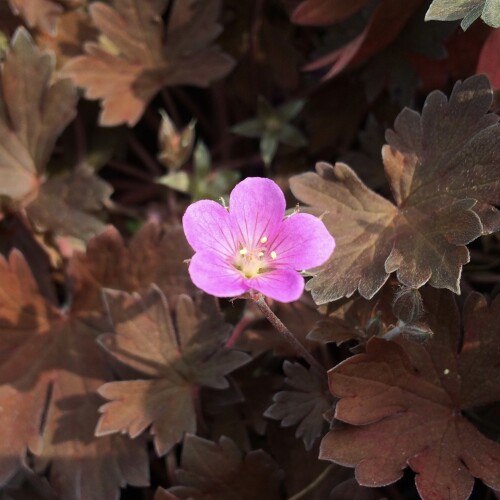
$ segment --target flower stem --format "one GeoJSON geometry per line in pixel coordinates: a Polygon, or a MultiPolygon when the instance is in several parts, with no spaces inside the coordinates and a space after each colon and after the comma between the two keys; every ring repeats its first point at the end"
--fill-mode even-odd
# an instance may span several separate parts
{"type": "Polygon", "coordinates": [[[326,371],[323,367],[302,344],[297,339],[287,328],[269,307],[265,301],[264,297],[262,295],[253,299],[258,309],[269,321],[282,336],[285,340],[291,344],[298,355],[307,361],[314,370],[323,378],[326,376],[326,371]]]}
{"type": "Polygon", "coordinates": [[[324,469],[322,473],[311,483],[302,490],[297,493],[287,500],[299,500],[304,498],[316,488],[324,479],[328,477],[329,474],[336,465],[332,463],[324,469]]]}
{"type": "Polygon", "coordinates": [[[233,348],[236,343],[238,339],[243,332],[246,328],[246,327],[255,319],[249,316],[244,316],[235,326],[233,331],[226,343],[226,348],[233,348]]]}

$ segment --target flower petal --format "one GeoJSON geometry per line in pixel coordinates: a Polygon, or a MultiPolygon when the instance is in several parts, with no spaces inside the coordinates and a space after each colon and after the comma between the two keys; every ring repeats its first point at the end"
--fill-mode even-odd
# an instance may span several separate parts
{"type": "Polygon", "coordinates": [[[246,280],[245,281],[246,285],[250,288],[254,289],[275,300],[282,302],[291,302],[299,299],[304,289],[304,278],[298,272],[288,269],[276,269],[246,280]]]}
{"type": "Polygon", "coordinates": [[[335,247],[335,241],[332,235],[328,231],[323,222],[318,218],[310,214],[298,213],[290,216],[285,219],[275,240],[270,243],[270,250],[276,251],[276,258],[273,264],[280,268],[290,268],[300,270],[308,269],[319,266],[328,260],[332,253],[335,247]]]}
{"type": "Polygon", "coordinates": [[[218,253],[210,251],[199,251],[193,256],[190,262],[189,269],[189,273],[194,284],[199,288],[209,294],[219,297],[235,297],[247,292],[250,288],[246,283],[241,273],[232,266],[218,253]]]}
{"type": "Polygon", "coordinates": [[[189,206],[184,215],[182,221],[185,234],[188,241],[195,251],[212,251],[227,256],[234,256],[237,246],[237,242],[233,235],[231,219],[227,210],[218,203],[210,200],[201,200],[189,206]]]}
{"type": "Polygon", "coordinates": [[[232,191],[230,197],[230,215],[234,225],[239,227],[243,245],[250,248],[255,248],[263,236],[270,239],[276,235],[283,220],[286,205],[283,193],[276,183],[269,179],[257,177],[252,177],[242,181],[232,191]]]}

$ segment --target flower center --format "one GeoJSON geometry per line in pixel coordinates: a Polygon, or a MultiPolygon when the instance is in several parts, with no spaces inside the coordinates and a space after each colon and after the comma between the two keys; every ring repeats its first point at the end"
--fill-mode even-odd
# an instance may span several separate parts
{"type": "Polygon", "coordinates": [[[259,244],[252,248],[240,244],[238,253],[235,256],[233,263],[234,267],[240,271],[246,278],[251,278],[269,271],[271,268],[270,263],[277,258],[277,254],[274,250],[269,252],[265,245],[269,239],[265,236],[262,236],[259,241],[259,244]]]}

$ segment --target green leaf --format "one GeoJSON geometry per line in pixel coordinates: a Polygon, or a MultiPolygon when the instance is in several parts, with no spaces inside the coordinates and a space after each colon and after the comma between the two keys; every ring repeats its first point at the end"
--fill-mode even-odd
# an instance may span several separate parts
{"type": "Polygon", "coordinates": [[[263,96],[259,96],[257,107],[257,117],[251,120],[246,121],[233,127],[231,131],[240,135],[251,138],[255,138],[260,137],[260,150],[262,158],[266,166],[270,165],[277,151],[280,142],[287,144],[293,147],[301,147],[307,145],[307,140],[299,130],[288,122],[298,115],[305,105],[305,100],[293,100],[282,105],[275,109],[271,105],[263,96]]]}
{"type": "Polygon", "coordinates": [[[500,27],[500,0],[486,0],[483,12],[482,17],[485,23],[496,28],[500,27]]]}
{"type": "Polygon", "coordinates": [[[231,128],[231,132],[249,138],[257,138],[261,136],[265,128],[261,120],[257,118],[257,119],[248,120],[236,125],[231,128]]]}
{"type": "Polygon", "coordinates": [[[289,124],[285,124],[282,129],[279,138],[281,142],[294,147],[302,147],[307,146],[308,142],[305,136],[294,126],[289,124]]]}
{"type": "Polygon", "coordinates": [[[211,159],[210,152],[207,147],[203,141],[199,140],[197,143],[194,153],[194,165],[197,178],[206,178],[209,173],[211,165],[211,159]]]}
{"type": "Polygon", "coordinates": [[[275,134],[269,134],[267,133],[261,137],[260,146],[260,150],[262,158],[266,166],[270,166],[271,163],[275,155],[278,148],[279,141],[279,137],[275,134]]]}
{"type": "Polygon", "coordinates": [[[434,0],[430,6],[425,16],[425,20],[432,20],[451,21],[463,19],[461,26],[465,31],[477,18],[481,17],[486,24],[495,27],[500,27],[500,0],[434,0]]]}
{"type": "Polygon", "coordinates": [[[293,100],[286,103],[281,106],[277,109],[277,114],[282,120],[286,122],[290,121],[300,114],[306,103],[306,100],[293,100]]]}
{"type": "Polygon", "coordinates": [[[189,177],[187,173],[183,171],[177,171],[168,174],[159,178],[156,182],[171,188],[175,190],[186,194],[189,190],[189,186],[190,182],[189,177]]]}

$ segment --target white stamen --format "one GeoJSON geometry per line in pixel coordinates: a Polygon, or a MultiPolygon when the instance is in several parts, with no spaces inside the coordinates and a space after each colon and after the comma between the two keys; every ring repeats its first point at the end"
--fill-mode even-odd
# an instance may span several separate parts
{"type": "Polygon", "coordinates": [[[263,257],[264,256],[264,252],[261,251],[258,253],[258,257],[263,257]]]}
{"type": "Polygon", "coordinates": [[[260,242],[263,244],[267,242],[268,240],[269,239],[265,236],[263,236],[262,238],[261,236],[260,242]]]}
{"type": "Polygon", "coordinates": [[[273,260],[277,258],[277,253],[274,251],[272,251],[270,255],[271,255],[271,257],[273,260]]]}
{"type": "Polygon", "coordinates": [[[241,249],[240,249],[239,253],[241,254],[239,255],[246,255],[248,253],[248,249],[245,247],[241,249]]]}

